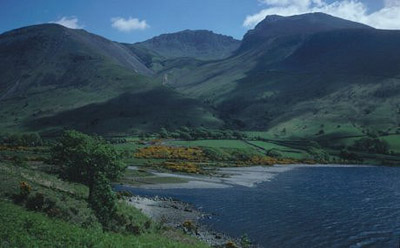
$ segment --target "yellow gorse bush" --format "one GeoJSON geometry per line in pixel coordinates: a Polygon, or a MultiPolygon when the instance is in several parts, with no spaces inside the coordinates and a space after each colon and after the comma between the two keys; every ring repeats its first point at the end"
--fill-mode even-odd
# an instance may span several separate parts
{"type": "Polygon", "coordinates": [[[20,195],[24,196],[28,196],[30,193],[32,189],[32,188],[27,182],[23,181],[21,182],[20,183],[20,195]]]}

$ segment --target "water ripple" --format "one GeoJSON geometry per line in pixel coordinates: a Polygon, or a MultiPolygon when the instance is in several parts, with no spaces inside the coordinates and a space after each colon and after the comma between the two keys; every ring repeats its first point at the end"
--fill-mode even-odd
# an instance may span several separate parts
{"type": "Polygon", "coordinates": [[[400,234],[400,168],[386,167],[329,167],[325,166],[313,167],[299,167],[276,174],[270,181],[258,184],[255,188],[237,187],[222,189],[212,189],[142,190],[145,193],[171,196],[201,206],[204,210],[216,214],[212,219],[204,221],[219,230],[238,236],[247,233],[252,240],[265,247],[307,247],[355,247],[398,247],[400,234]]]}

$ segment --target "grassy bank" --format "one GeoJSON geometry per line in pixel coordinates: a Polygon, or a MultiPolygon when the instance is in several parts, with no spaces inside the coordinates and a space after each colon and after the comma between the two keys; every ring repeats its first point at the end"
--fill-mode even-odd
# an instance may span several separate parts
{"type": "Polygon", "coordinates": [[[128,205],[124,201],[120,200],[117,205],[119,216],[125,216],[133,225],[129,226],[116,222],[117,226],[113,232],[103,231],[93,212],[88,206],[87,200],[88,189],[85,185],[65,181],[50,173],[46,172],[48,165],[40,162],[27,162],[22,166],[15,165],[7,162],[0,162],[0,187],[1,191],[0,204],[0,240],[11,247],[207,247],[206,245],[188,236],[177,230],[166,228],[159,224],[152,221],[138,210],[128,205]],[[22,181],[32,188],[26,201],[17,201],[15,197],[20,194],[20,185],[22,181]],[[43,206],[34,203],[38,195],[43,196],[44,201],[43,206]]]}
{"type": "Polygon", "coordinates": [[[207,247],[196,241],[178,234],[166,231],[162,233],[146,233],[138,236],[107,232],[103,232],[100,228],[84,228],[76,224],[49,217],[42,213],[38,213],[27,210],[20,206],[1,200],[0,205],[0,239],[4,246],[15,247],[172,247],[207,247]],[[173,241],[176,239],[186,240],[184,242],[173,241]]]}

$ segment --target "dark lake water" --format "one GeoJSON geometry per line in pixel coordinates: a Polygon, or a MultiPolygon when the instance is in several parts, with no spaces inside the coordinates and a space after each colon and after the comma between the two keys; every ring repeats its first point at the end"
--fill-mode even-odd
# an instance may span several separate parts
{"type": "Polygon", "coordinates": [[[400,168],[387,167],[297,167],[291,170],[277,174],[271,181],[262,183],[253,188],[236,186],[231,188],[219,189],[189,189],[155,190],[131,189],[135,194],[152,196],[156,195],[172,197],[192,204],[208,213],[213,213],[212,219],[203,221],[215,229],[239,237],[245,233],[255,242],[264,247],[399,247],[400,237],[400,168]]]}

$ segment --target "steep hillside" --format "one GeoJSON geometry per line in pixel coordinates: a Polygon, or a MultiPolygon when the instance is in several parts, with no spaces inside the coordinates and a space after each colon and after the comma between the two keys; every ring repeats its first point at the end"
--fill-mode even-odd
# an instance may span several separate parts
{"type": "Polygon", "coordinates": [[[400,32],[377,30],[370,27],[319,13],[289,17],[268,17],[245,35],[241,46],[232,57],[221,61],[205,62],[201,64],[188,64],[177,67],[173,66],[161,72],[160,77],[168,77],[168,84],[182,92],[201,99],[219,110],[221,118],[235,128],[265,130],[269,130],[279,136],[292,136],[318,138],[321,134],[336,133],[347,135],[355,135],[377,130],[384,132],[388,130],[396,130],[400,123],[399,109],[400,67],[400,53],[395,44],[400,44],[400,32]]]}
{"type": "Polygon", "coordinates": [[[65,126],[83,131],[87,133],[113,134],[118,135],[130,133],[135,133],[138,131],[149,131],[158,130],[161,128],[175,129],[182,126],[197,127],[217,127],[222,125],[222,122],[218,120],[209,108],[203,106],[197,100],[187,98],[167,88],[158,87],[147,91],[137,92],[128,92],[120,95],[105,102],[89,104],[84,106],[50,116],[36,119],[27,124],[28,129],[40,130],[46,128],[61,128],[65,126]]]}
{"type": "Polygon", "coordinates": [[[240,52],[247,49],[253,49],[257,46],[267,43],[274,38],[286,36],[292,36],[296,35],[303,36],[319,32],[336,30],[351,29],[372,29],[371,27],[361,24],[345,20],[321,13],[310,13],[312,14],[299,15],[286,17],[274,15],[272,16],[267,16],[264,20],[257,24],[255,28],[247,32],[243,38],[243,41],[240,48],[240,52]]]}
{"type": "Polygon", "coordinates": [[[400,31],[377,30],[367,26],[319,13],[288,17],[270,16],[247,33],[241,43],[231,38],[206,31],[186,31],[159,36],[144,42],[131,45],[112,42],[82,30],[70,30],[57,25],[38,25],[8,32],[0,35],[0,108],[1,126],[4,131],[19,128],[50,131],[64,127],[73,127],[88,131],[103,133],[121,133],[139,130],[153,130],[161,127],[198,126],[219,127],[223,125],[246,130],[267,130],[274,135],[287,138],[295,137],[319,139],[333,135],[355,136],[378,131],[384,133],[400,132],[400,49],[400,31]]]}
{"type": "MultiPolygon", "coordinates": [[[[179,106],[183,113],[192,113],[191,107],[197,110],[204,108],[197,101],[193,100],[191,105],[181,104],[187,101],[184,97],[174,93],[153,80],[152,76],[153,72],[144,65],[138,57],[129,49],[123,45],[89,33],[83,30],[74,30],[53,24],[46,24],[28,27],[4,33],[0,37],[0,117],[2,118],[1,127],[3,131],[19,129],[23,126],[29,129],[33,127],[30,123],[38,119],[49,118],[74,109],[78,109],[90,104],[102,104],[118,98],[123,94],[141,95],[142,105],[158,106],[159,110],[154,108],[145,115],[150,116],[156,116],[170,106],[166,105],[153,104],[161,99],[154,98],[153,90],[164,90],[167,98],[171,96],[171,102],[179,106]]],[[[69,127],[72,121],[58,118],[57,128],[69,127]]],[[[212,116],[208,109],[196,112],[201,120],[203,115],[212,116]]],[[[133,113],[124,118],[134,118],[136,122],[142,120],[141,116],[133,113]]],[[[169,120],[172,124],[177,120],[171,115],[169,120]]],[[[138,107],[127,105],[123,108],[134,108],[138,107]]],[[[86,113],[88,118],[93,113],[86,113]]],[[[194,117],[187,115],[187,120],[194,117]]],[[[110,129],[102,128],[101,130],[110,131],[110,129]]],[[[119,109],[122,107],[111,105],[119,109]]],[[[52,128],[49,123],[46,127],[52,128]]],[[[215,118],[215,123],[220,123],[215,118]]],[[[109,118],[105,114],[103,118],[109,118]]]]}
{"type": "Polygon", "coordinates": [[[255,70],[262,71],[271,66],[276,66],[294,53],[300,47],[313,35],[317,33],[338,30],[374,30],[367,26],[320,13],[315,13],[289,17],[273,16],[268,16],[253,29],[247,32],[242,41],[239,49],[235,51],[233,56],[221,61],[181,63],[178,67],[174,63],[164,64],[164,68],[159,73],[163,77],[168,77],[168,84],[184,92],[195,96],[208,97],[212,96],[212,101],[221,101],[221,96],[236,87],[237,82],[250,75],[251,76],[255,70]]]}
{"type": "Polygon", "coordinates": [[[2,94],[10,85],[14,85],[18,80],[21,86],[20,89],[29,87],[34,82],[35,86],[44,86],[60,84],[61,80],[64,85],[71,85],[84,80],[83,75],[81,80],[76,80],[72,78],[65,78],[66,74],[70,74],[84,66],[102,65],[106,64],[123,67],[130,71],[150,76],[152,72],[142,64],[132,52],[124,46],[110,41],[99,36],[88,33],[83,30],[75,30],[66,28],[56,24],[43,24],[19,29],[4,33],[0,36],[0,72],[2,76],[1,80],[2,94]]]}

